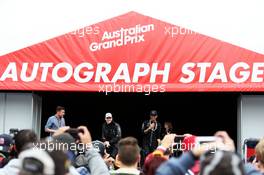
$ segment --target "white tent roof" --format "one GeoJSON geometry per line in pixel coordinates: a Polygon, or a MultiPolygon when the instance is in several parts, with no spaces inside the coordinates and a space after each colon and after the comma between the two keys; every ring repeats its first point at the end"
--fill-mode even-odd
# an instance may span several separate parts
{"type": "Polygon", "coordinates": [[[193,30],[200,33],[217,38],[242,47],[264,54],[264,25],[263,21],[264,17],[264,0],[223,0],[219,1],[205,0],[118,0],[96,0],[94,1],[86,0],[0,0],[0,55],[2,55],[40,42],[74,30],[80,28],[117,16],[121,15],[130,11],[134,11],[151,17],[193,30]]]}

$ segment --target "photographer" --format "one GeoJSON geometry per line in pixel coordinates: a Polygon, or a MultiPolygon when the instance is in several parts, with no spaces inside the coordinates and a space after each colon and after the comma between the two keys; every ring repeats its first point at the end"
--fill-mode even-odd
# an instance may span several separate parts
{"type": "MultiPolygon", "coordinates": [[[[101,156],[96,149],[93,148],[92,143],[92,139],[90,133],[87,128],[88,127],[82,126],[79,127],[75,129],[67,127],[63,127],[54,133],[53,137],[57,138],[61,135],[65,134],[69,134],[72,135],[79,145],[78,147],[82,147],[84,153],[79,155],[72,161],[74,166],[77,167],[84,167],[88,170],[90,174],[95,175],[105,175],[109,174],[108,169],[104,161],[101,156]]],[[[77,171],[72,169],[74,167],[70,168],[70,172],[73,171],[77,171]]],[[[78,151],[80,150],[75,150],[78,151]]]]}

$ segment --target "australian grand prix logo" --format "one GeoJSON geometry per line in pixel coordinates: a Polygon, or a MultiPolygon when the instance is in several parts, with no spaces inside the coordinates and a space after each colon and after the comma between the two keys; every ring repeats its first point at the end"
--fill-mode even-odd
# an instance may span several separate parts
{"type": "Polygon", "coordinates": [[[141,25],[139,24],[129,28],[121,28],[118,30],[111,32],[106,31],[104,32],[100,42],[92,42],[89,47],[90,50],[93,51],[98,51],[103,49],[107,49],[111,48],[118,47],[126,45],[139,43],[145,41],[144,34],[144,33],[152,31],[154,31],[154,24],[141,25]]]}

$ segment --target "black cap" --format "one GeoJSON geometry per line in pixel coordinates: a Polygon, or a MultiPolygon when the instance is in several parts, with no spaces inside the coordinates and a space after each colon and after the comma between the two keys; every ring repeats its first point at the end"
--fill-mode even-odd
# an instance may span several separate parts
{"type": "Polygon", "coordinates": [[[151,110],[150,112],[150,116],[157,116],[158,115],[156,110],[151,110]]]}
{"type": "Polygon", "coordinates": [[[105,147],[103,143],[103,142],[96,140],[97,141],[93,141],[92,143],[93,147],[97,150],[95,151],[99,151],[97,152],[103,157],[105,154],[105,147]]]}
{"type": "Polygon", "coordinates": [[[0,152],[5,152],[5,153],[9,152],[9,150],[13,143],[13,140],[11,136],[7,134],[1,134],[0,137],[0,152]]]}

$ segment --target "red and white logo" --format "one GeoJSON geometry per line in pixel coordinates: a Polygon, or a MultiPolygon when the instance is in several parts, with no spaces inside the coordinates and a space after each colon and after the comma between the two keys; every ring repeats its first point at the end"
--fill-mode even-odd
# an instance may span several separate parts
{"type": "Polygon", "coordinates": [[[102,49],[106,49],[123,46],[126,45],[139,43],[145,41],[144,34],[144,33],[154,31],[154,24],[141,25],[139,24],[137,25],[132,27],[126,28],[121,28],[118,30],[111,32],[106,31],[104,32],[100,42],[92,42],[89,47],[91,51],[97,51],[102,49]]]}

